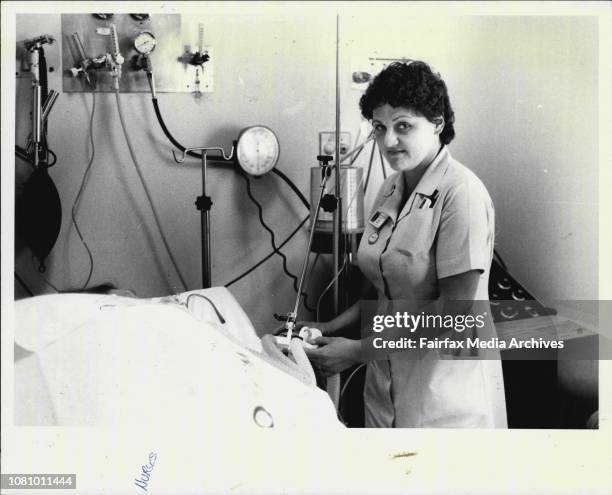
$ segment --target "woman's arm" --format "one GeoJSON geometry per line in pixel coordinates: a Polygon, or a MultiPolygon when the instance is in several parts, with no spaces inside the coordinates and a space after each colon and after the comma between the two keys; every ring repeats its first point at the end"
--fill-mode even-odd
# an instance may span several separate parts
{"type": "Polygon", "coordinates": [[[358,322],[360,318],[360,304],[358,300],[357,302],[334,318],[324,324],[325,328],[321,330],[324,335],[332,334],[344,328],[352,325],[358,322]]]}
{"type": "Polygon", "coordinates": [[[467,313],[470,309],[475,296],[481,272],[478,270],[471,270],[466,272],[459,274],[439,279],[439,283],[440,295],[438,300],[442,314],[462,314],[467,313]],[[461,301],[461,304],[457,304],[456,301],[461,301]]]}
{"type": "MultiPolygon", "coordinates": [[[[316,328],[320,330],[323,335],[331,335],[346,327],[350,326],[358,322],[360,317],[359,302],[358,300],[355,304],[331,320],[326,322],[308,321],[297,321],[295,329],[298,331],[304,327],[316,328]]],[[[275,334],[281,333],[284,329],[284,324],[275,330],[275,334]]]]}
{"type": "MultiPolygon", "coordinates": [[[[308,321],[298,321],[296,324],[296,331],[305,326],[320,329],[323,335],[331,335],[343,329],[359,322],[360,318],[360,301],[373,287],[371,283],[362,275],[360,285],[359,299],[354,304],[331,320],[326,322],[308,321]]],[[[275,334],[283,331],[284,325],[275,330],[275,334]]]]}
{"type": "MultiPolygon", "coordinates": [[[[388,328],[382,333],[360,340],[351,340],[343,338],[323,337],[313,340],[323,347],[306,351],[311,360],[327,375],[339,372],[354,364],[375,359],[378,355],[374,352],[373,339],[384,335],[385,340],[397,340],[407,336],[407,328],[388,328]]],[[[439,280],[440,297],[422,310],[427,314],[455,315],[462,314],[469,314],[472,306],[480,275],[479,269],[470,271],[444,278],[439,280]]],[[[359,304],[357,303],[330,322],[334,329],[336,324],[341,325],[359,320],[359,304]]],[[[438,329],[422,328],[412,332],[409,336],[416,339],[426,335],[433,338],[436,334],[447,332],[447,328],[438,329]]]]}

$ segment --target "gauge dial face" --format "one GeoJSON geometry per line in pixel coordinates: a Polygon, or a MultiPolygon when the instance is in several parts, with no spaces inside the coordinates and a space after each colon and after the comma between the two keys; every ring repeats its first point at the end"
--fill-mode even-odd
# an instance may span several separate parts
{"type": "Polygon", "coordinates": [[[145,31],[140,33],[135,37],[134,42],[134,46],[137,51],[142,54],[148,54],[152,52],[155,48],[157,42],[155,37],[149,32],[145,31]]]}
{"type": "Polygon", "coordinates": [[[246,128],[242,131],[238,139],[237,148],[237,158],[240,165],[247,173],[257,176],[265,174],[274,168],[278,161],[279,155],[279,143],[277,138],[273,131],[264,126],[254,126],[246,128]]]}

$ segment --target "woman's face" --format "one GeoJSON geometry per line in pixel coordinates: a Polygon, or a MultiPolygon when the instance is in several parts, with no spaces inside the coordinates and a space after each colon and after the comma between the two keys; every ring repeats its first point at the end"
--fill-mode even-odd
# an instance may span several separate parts
{"type": "Polygon", "coordinates": [[[393,170],[398,171],[408,171],[427,166],[436,156],[440,147],[439,135],[443,128],[442,121],[437,124],[431,122],[421,114],[409,108],[401,107],[392,107],[388,103],[376,108],[373,112],[372,124],[377,142],[384,156],[393,170]]]}

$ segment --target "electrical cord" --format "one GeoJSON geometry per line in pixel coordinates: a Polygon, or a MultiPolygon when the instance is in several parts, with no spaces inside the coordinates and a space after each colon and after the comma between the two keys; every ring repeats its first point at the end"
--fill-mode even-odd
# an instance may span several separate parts
{"type": "Polygon", "coordinates": [[[18,274],[15,270],[14,272],[14,276],[25,291],[32,297],[34,296],[34,293],[32,291],[18,274]]]}
{"type": "Polygon", "coordinates": [[[161,237],[170,259],[186,291],[188,288],[187,284],[179,269],[176,261],[170,248],[163,230],[155,207],[143,176],[128,134],[122,109],[119,96],[119,91],[115,90],[115,95],[121,124],[131,158],[148,201],[161,237]]]}
{"type": "Polygon", "coordinates": [[[55,165],[57,161],[57,156],[52,150],[47,147],[46,150],[48,155],[51,155],[53,158],[53,162],[49,163],[47,163],[47,167],[49,168],[55,165]]]}
{"type": "Polygon", "coordinates": [[[344,418],[341,412],[341,402],[344,394],[350,382],[359,370],[364,367],[368,363],[362,363],[356,367],[351,373],[346,380],[339,394],[338,404],[339,404],[338,408],[338,412],[339,418],[342,423],[345,423],[344,418]]]}
{"type": "Polygon", "coordinates": [[[324,289],[321,293],[317,301],[316,309],[315,313],[316,321],[319,321],[320,306],[323,297],[328,290],[332,287],[334,283],[338,278],[344,270],[346,266],[346,258],[345,258],[342,265],[336,274],[329,283],[324,289]]]}
{"type": "Polygon", "coordinates": [[[82,179],[78,192],[71,209],[71,218],[78,236],[79,237],[87,252],[90,263],[90,269],[86,280],[81,290],[84,290],[90,282],[94,267],[94,262],[92,253],[83,236],[79,228],[76,218],[78,204],[84,189],[85,184],[89,175],[95,156],[95,143],[93,137],[93,126],[96,104],[95,88],[92,85],[92,106],[89,129],[89,136],[92,149],[90,158],[82,179]]]}
{"type": "MultiPolygon", "coordinates": [[[[158,101],[156,97],[153,97],[152,100],[156,116],[163,132],[172,144],[180,150],[184,152],[187,149],[179,143],[172,135],[166,126],[160,111],[158,101]]],[[[282,172],[275,168],[271,171],[281,178],[296,194],[300,200],[309,211],[310,209],[310,204],[294,183],[282,172]]],[[[229,161],[216,157],[210,157],[206,159],[210,162],[222,162],[226,163],[229,161]]],[[[197,153],[190,150],[187,154],[195,158],[201,159],[202,157],[201,153],[197,153]]]]}
{"type": "MultiPolygon", "coordinates": [[[[269,259],[276,254],[276,251],[274,250],[256,264],[246,271],[240,275],[224,285],[225,288],[229,287],[243,278],[248,275],[264,263],[269,259]]],[[[306,216],[300,223],[297,227],[278,247],[279,250],[290,241],[297,233],[310,217],[311,216],[306,216]]]]}
{"type": "MultiPolygon", "coordinates": [[[[263,217],[263,209],[261,205],[252,194],[250,181],[248,177],[244,172],[240,171],[240,174],[246,182],[247,194],[251,200],[256,206],[258,210],[258,215],[260,222],[265,229],[269,232],[272,246],[275,254],[276,254],[282,258],[284,273],[293,280],[294,291],[297,293],[298,289],[298,278],[288,269],[286,256],[282,253],[276,245],[275,235],[271,228],[266,223],[263,217]]],[[[303,292],[299,295],[304,297],[304,305],[308,311],[313,311],[309,306],[307,300],[307,294],[303,292]]]]}
{"type": "Polygon", "coordinates": [[[189,294],[185,302],[185,306],[189,309],[189,302],[192,297],[196,297],[201,298],[207,301],[212,307],[216,314],[216,315],[221,323],[221,324],[225,324],[226,320],[225,319],[211,299],[201,294],[191,293],[193,294],[189,294]]]}
{"type": "Polygon", "coordinates": [[[59,294],[62,292],[45,277],[41,274],[40,275],[40,276],[45,283],[59,294]]]}

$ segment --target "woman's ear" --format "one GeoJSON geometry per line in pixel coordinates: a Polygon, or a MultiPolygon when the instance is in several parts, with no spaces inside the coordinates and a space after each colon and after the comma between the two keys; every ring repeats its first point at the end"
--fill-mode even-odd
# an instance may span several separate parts
{"type": "Polygon", "coordinates": [[[444,117],[440,116],[439,117],[435,117],[433,120],[434,125],[435,123],[435,128],[434,132],[437,136],[441,133],[444,128],[445,123],[444,121],[444,117]]]}

